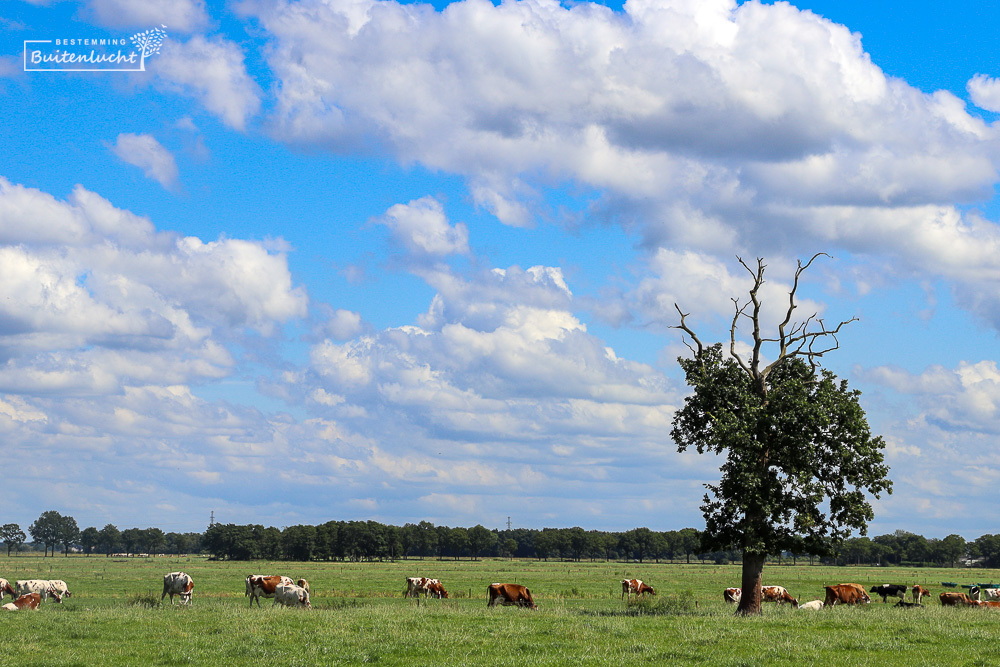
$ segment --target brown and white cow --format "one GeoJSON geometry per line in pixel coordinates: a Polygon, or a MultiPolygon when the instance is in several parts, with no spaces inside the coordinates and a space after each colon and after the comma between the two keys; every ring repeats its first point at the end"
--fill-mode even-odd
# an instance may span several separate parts
{"type": "Polygon", "coordinates": [[[488,607],[495,607],[498,603],[504,606],[519,606],[533,609],[537,609],[529,589],[522,585],[517,584],[499,583],[494,583],[488,586],[488,592],[489,598],[488,607]]]}
{"type": "Polygon", "coordinates": [[[824,607],[832,607],[838,604],[869,604],[871,600],[863,586],[856,584],[848,583],[825,587],[826,595],[824,602],[824,607]]]}
{"type": "Polygon", "coordinates": [[[740,602],[742,593],[741,588],[726,588],[724,591],[724,600],[729,603],[737,604],[740,602]]]}
{"type": "Polygon", "coordinates": [[[919,585],[913,585],[911,590],[913,602],[917,603],[921,603],[922,597],[926,595],[930,595],[930,591],[927,589],[919,585]]]}
{"type": "Polygon", "coordinates": [[[73,597],[65,581],[61,580],[49,580],[50,586],[58,595],[57,601],[61,602],[63,598],[73,597]]]}
{"type": "Polygon", "coordinates": [[[418,597],[421,593],[426,597],[448,598],[447,593],[438,579],[432,579],[424,577],[409,577],[406,579],[407,587],[403,597],[418,597]]]}
{"type": "Polygon", "coordinates": [[[5,593],[10,595],[12,597],[16,597],[15,592],[13,588],[10,584],[8,580],[0,578],[0,600],[2,600],[5,593]]]}
{"type": "Polygon", "coordinates": [[[798,601],[790,595],[784,587],[778,586],[761,586],[762,601],[766,601],[775,602],[780,605],[786,602],[791,604],[793,608],[798,608],[798,601]]]}
{"type": "Polygon", "coordinates": [[[301,578],[296,581],[296,585],[304,588],[307,592],[311,593],[309,582],[305,578],[301,578]]]}
{"type": "Polygon", "coordinates": [[[33,580],[17,580],[15,587],[15,595],[18,597],[33,593],[37,593],[43,601],[51,597],[59,604],[62,600],[62,595],[53,586],[49,580],[33,580]]]}
{"type": "Polygon", "coordinates": [[[261,575],[249,575],[246,579],[246,595],[251,598],[250,606],[252,606],[255,600],[260,608],[259,597],[273,598],[274,596],[276,587],[281,584],[294,585],[292,578],[281,575],[261,575]]]}
{"type": "Polygon", "coordinates": [[[939,595],[939,599],[942,606],[977,606],[976,601],[971,598],[966,594],[962,592],[943,592],[939,595]]]}
{"type": "Polygon", "coordinates": [[[298,585],[297,584],[278,584],[275,589],[274,594],[274,605],[280,604],[284,606],[299,606],[311,608],[309,592],[303,587],[298,585]]]}
{"type": "Polygon", "coordinates": [[[637,596],[648,593],[656,596],[656,594],[653,588],[646,584],[642,580],[634,579],[621,580],[622,590],[622,599],[625,599],[626,595],[630,598],[633,594],[637,596]]]}
{"type": "Polygon", "coordinates": [[[449,597],[447,592],[439,581],[433,581],[428,584],[427,588],[429,597],[434,597],[440,599],[446,599],[449,597]]]}
{"type": "Polygon", "coordinates": [[[164,575],[163,586],[163,592],[161,596],[161,602],[169,594],[172,605],[174,595],[179,595],[181,604],[190,604],[193,594],[194,583],[191,576],[183,572],[178,571],[164,575]]]}
{"type": "Polygon", "coordinates": [[[24,609],[37,610],[41,602],[41,595],[38,593],[30,593],[20,596],[12,602],[7,604],[2,605],[2,609],[10,611],[18,611],[24,609]]]}
{"type": "Polygon", "coordinates": [[[990,588],[982,588],[977,585],[970,586],[969,597],[978,601],[982,600],[985,594],[986,600],[996,600],[1000,599],[1000,589],[990,588]]]}

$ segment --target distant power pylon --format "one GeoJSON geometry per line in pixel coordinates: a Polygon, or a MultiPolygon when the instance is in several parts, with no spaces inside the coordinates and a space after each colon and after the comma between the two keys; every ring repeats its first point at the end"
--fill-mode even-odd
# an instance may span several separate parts
{"type": "Polygon", "coordinates": [[[507,530],[510,531],[511,529],[511,518],[509,515],[507,518],[507,530]]]}

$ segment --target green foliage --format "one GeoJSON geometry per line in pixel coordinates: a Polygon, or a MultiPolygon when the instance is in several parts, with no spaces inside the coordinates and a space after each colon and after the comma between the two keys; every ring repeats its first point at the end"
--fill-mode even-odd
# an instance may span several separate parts
{"type": "Polygon", "coordinates": [[[736,361],[723,355],[721,344],[704,348],[696,359],[678,359],[693,392],[675,415],[671,435],[681,452],[693,447],[700,453],[710,452],[724,456],[719,484],[708,484],[702,507],[707,523],[702,545],[709,550],[738,547],[746,554],[775,554],[784,551],[824,554],[856,530],[863,534],[874,513],[864,493],[875,495],[891,491],[881,438],[872,436],[859,401],[860,392],[853,391],[830,372],[821,369],[818,374],[801,358],[788,357],[769,374],[763,395],[736,361]]]}

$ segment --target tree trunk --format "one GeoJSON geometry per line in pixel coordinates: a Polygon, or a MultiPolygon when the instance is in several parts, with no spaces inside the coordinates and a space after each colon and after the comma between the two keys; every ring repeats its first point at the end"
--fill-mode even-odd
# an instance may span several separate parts
{"type": "Polygon", "coordinates": [[[761,614],[761,596],[762,574],[766,558],[765,554],[748,553],[744,551],[743,556],[742,574],[741,597],[736,614],[745,616],[761,614]]]}

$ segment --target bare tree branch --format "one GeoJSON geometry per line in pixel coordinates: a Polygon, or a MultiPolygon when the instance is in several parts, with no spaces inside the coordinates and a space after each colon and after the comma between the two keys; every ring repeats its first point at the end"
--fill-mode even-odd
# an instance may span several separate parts
{"type": "Polygon", "coordinates": [[[694,342],[697,346],[697,351],[685,340],[683,341],[690,351],[695,354],[695,359],[700,358],[704,348],[702,343],[693,330],[688,327],[686,323],[686,318],[689,314],[683,313],[678,304],[674,303],[675,307],[680,316],[680,324],[670,328],[675,328],[680,329],[686,333],[694,342]]]}
{"type": "MultiPolygon", "coordinates": [[[[762,258],[757,258],[755,266],[737,256],[738,263],[752,276],[753,284],[749,291],[749,300],[741,304],[739,299],[733,298],[734,311],[730,329],[730,354],[743,371],[747,373],[759,391],[766,394],[768,375],[788,359],[800,356],[808,362],[814,374],[818,366],[818,360],[827,353],[839,349],[838,334],[844,326],[859,319],[855,317],[840,322],[833,328],[828,328],[823,320],[815,313],[798,322],[792,319],[797,306],[796,300],[802,274],[821,256],[830,257],[826,252],[815,253],[806,263],[798,260],[792,286],[788,294],[788,306],[783,321],[778,325],[778,338],[769,338],[762,335],[760,317],[762,304],[758,294],[765,281],[764,276],[767,266],[762,258]],[[743,358],[737,350],[737,334],[740,322],[744,318],[750,322],[751,351],[749,359],[743,358]],[[778,350],[777,358],[761,370],[764,344],[777,344],[778,350]]],[[[683,330],[698,347],[694,347],[685,340],[685,344],[697,357],[701,354],[705,346],[686,322],[687,315],[675,302],[675,307],[680,316],[680,324],[672,327],[683,330]]]]}

